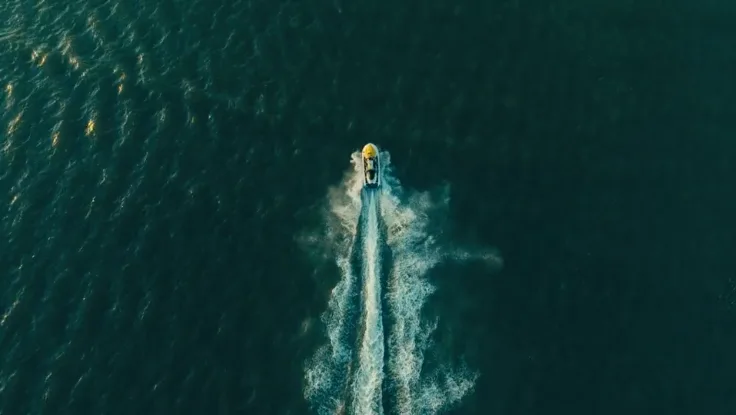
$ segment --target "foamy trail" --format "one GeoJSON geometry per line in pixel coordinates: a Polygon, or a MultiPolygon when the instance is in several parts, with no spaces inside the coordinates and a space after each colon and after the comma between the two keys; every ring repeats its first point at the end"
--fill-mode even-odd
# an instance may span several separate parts
{"type": "Polygon", "coordinates": [[[362,182],[360,157],[354,154],[352,158],[353,170],[348,172],[340,185],[329,190],[324,215],[325,226],[321,233],[307,235],[302,240],[311,252],[323,252],[325,256],[333,258],[340,274],[340,279],[331,293],[327,308],[322,317],[329,342],[318,349],[313,357],[306,362],[305,373],[305,397],[319,414],[335,414],[344,412],[354,349],[350,328],[356,324],[353,318],[358,286],[356,274],[351,263],[357,235],[359,218],[362,204],[361,200],[362,182]]]}
{"type": "Polygon", "coordinates": [[[388,230],[387,241],[392,253],[393,261],[387,288],[388,309],[392,323],[388,336],[388,375],[391,380],[396,408],[391,408],[401,414],[430,414],[445,410],[458,401],[472,389],[477,378],[477,372],[464,368],[453,368],[441,364],[431,373],[422,373],[425,354],[430,346],[431,336],[437,326],[437,320],[422,321],[422,307],[435,288],[426,278],[427,272],[444,259],[464,260],[479,259],[498,266],[500,259],[493,251],[481,250],[472,253],[455,248],[441,246],[431,232],[432,215],[441,215],[449,203],[449,189],[445,188],[436,198],[428,193],[412,193],[404,192],[398,180],[392,175],[389,154],[382,151],[381,156],[383,167],[383,188],[380,201],[382,216],[388,230]]]}
{"type": "Polygon", "coordinates": [[[381,310],[381,283],[380,279],[381,259],[379,243],[379,221],[376,195],[373,190],[366,189],[365,202],[366,217],[363,229],[363,287],[363,331],[359,352],[359,365],[355,376],[353,409],[356,414],[383,414],[382,401],[383,364],[384,350],[384,331],[381,310]]]}
{"type": "Polygon", "coordinates": [[[305,395],[320,414],[380,414],[384,412],[382,394],[386,393],[393,407],[385,408],[389,413],[410,414],[431,414],[446,410],[473,389],[478,373],[464,367],[453,368],[441,362],[431,370],[423,372],[424,355],[431,350],[431,337],[438,324],[436,319],[422,320],[422,307],[436,288],[426,279],[428,271],[442,261],[481,260],[494,267],[501,265],[501,259],[495,251],[487,249],[466,250],[440,244],[433,233],[434,219],[443,214],[449,202],[449,192],[447,188],[438,195],[404,191],[399,182],[392,174],[389,153],[384,151],[381,155],[382,187],[380,191],[363,190],[362,163],[360,152],[352,153],[354,168],[339,187],[330,190],[324,234],[308,238],[312,244],[322,248],[337,264],[341,277],[331,294],[327,310],[322,317],[329,340],[307,363],[305,395]],[[381,251],[386,243],[390,249],[392,259],[386,287],[381,287],[381,251]],[[355,254],[361,264],[363,281],[360,285],[351,260],[355,254]],[[388,319],[384,328],[382,297],[383,290],[388,319]],[[361,330],[358,334],[352,329],[358,324],[361,330]],[[362,246],[361,252],[353,252],[357,246],[362,246]],[[361,302],[357,302],[359,290],[362,294],[361,302]],[[384,391],[384,378],[389,389],[384,391]],[[356,244],[359,235],[362,243],[356,244]],[[386,233],[380,231],[384,224],[386,233]]]}

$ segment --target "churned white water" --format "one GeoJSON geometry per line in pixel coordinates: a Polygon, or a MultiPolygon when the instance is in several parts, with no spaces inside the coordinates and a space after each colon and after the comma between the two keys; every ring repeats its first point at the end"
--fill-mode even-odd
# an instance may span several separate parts
{"type": "Polygon", "coordinates": [[[361,155],[357,152],[352,155],[353,168],[339,187],[331,190],[327,199],[326,242],[333,245],[331,250],[342,276],[333,290],[323,321],[326,325],[329,342],[321,347],[307,364],[305,395],[320,413],[336,413],[379,414],[383,413],[418,414],[436,413],[457,402],[471,391],[479,374],[471,369],[440,364],[427,373],[422,371],[425,355],[431,347],[431,337],[437,326],[437,320],[422,320],[422,308],[436,288],[427,280],[427,273],[442,261],[450,259],[455,261],[480,260],[494,266],[500,264],[501,258],[492,250],[476,250],[472,252],[440,244],[430,231],[433,210],[449,203],[449,197],[434,198],[427,192],[413,192],[404,190],[392,172],[389,152],[381,151],[382,187],[377,190],[363,189],[361,155]],[[356,271],[351,264],[359,239],[362,244],[359,258],[361,272],[356,271]],[[381,251],[386,245],[391,251],[391,263],[384,267],[381,251]],[[382,393],[390,393],[395,407],[383,408],[382,393]],[[388,313],[390,324],[384,326],[383,312],[388,313]],[[348,327],[359,327],[352,336],[346,332],[348,327]],[[385,268],[390,270],[388,275],[380,275],[385,268]]]}

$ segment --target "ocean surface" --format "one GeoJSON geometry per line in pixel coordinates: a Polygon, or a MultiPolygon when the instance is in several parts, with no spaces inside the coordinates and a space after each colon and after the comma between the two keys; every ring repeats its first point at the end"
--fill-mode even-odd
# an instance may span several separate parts
{"type": "Polygon", "coordinates": [[[736,4],[726,1],[599,1],[171,0],[5,0],[0,3],[0,391],[0,415],[83,414],[564,414],[736,414],[736,31],[736,4]],[[359,149],[368,141],[380,147],[384,184],[378,192],[361,189],[359,149]]]}

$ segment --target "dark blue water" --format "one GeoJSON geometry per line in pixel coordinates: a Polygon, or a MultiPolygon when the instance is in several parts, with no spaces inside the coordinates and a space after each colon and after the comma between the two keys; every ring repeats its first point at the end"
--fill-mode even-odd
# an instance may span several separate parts
{"type": "Polygon", "coordinates": [[[431,213],[426,234],[447,244],[499,249],[504,267],[487,267],[477,261],[442,261],[416,277],[435,288],[422,310],[422,321],[438,321],[426,354],[428,371],[446,364],[477,375],[469,390],[443,412],[488,414],[732,414],[736,412],[736,199],[732,196],[736,165],[735,8],[727,2],[542,1],[249,1],[7,0],[0,5],[0,260],[0,414],[306,414],[321,404],[305,398],[305,368],[328,334],[320,319],[341,276],[328,249],[304,250],[303,235],[321,235],[330,186],[338,186],[350,168],[350,154],[369,141],[390,152],[394,174],[408,195],[450,186],[445,210],[431,213]]]}

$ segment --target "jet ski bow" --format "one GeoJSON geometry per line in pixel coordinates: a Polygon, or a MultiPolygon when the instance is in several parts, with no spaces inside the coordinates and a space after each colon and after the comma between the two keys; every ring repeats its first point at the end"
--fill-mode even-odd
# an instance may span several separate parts
{"type": "Polygon", "coordinates": [[[380,186],[380,166],[378,149],[373,143],[368,143],[363,148],[361,153],[362,155],[364,175],[364,186],[370,188],[376,188],[380,186]]]}

